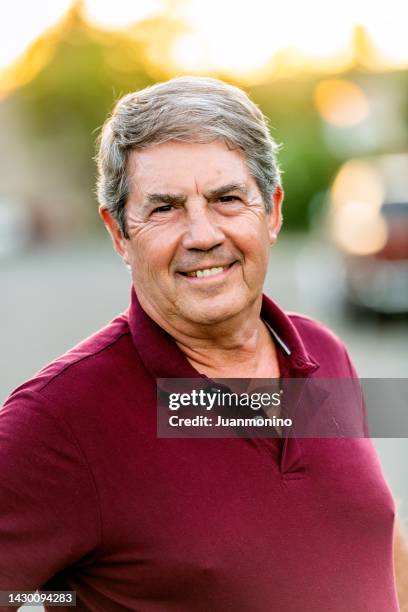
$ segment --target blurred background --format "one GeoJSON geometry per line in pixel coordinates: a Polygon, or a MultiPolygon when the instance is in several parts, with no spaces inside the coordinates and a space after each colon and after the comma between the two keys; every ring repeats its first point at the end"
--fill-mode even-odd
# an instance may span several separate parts
{"type": "MultiPolygon", "coordinates": [[[[208,74],[243,87],[269,118],[272,136],[282,145],[280,155],[285,193],[284,228],[277,245],[272,251],[266,291],[286,308],[301,311],[329,325],[347,344],[361,377],[408,377],[408,67],[407,6],[397,0],[380,3],[357,0],[335,4],[318,0],[305,3],[286,0],[277,7],[267,0],[253,0],[246,6],[221,0],[86,0],[73,2],[68,0],[13,0],[0,6],[0,258],[1,292],[0,399],[45,364],[103,325],[128,305],[130,277],[113,251],[98,216],[95,195],[95,140],[116,99],[123,94],[180,74],[208,74]]],[[[408,445],[405,439],[375,441],[403,518],[408,517],[408,445]]]]}

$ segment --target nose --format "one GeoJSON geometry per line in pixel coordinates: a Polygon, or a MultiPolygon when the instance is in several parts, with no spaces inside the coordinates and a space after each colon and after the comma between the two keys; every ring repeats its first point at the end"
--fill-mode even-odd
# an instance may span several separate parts
{"type": "Polygon", "coordinates": [[[186,215],[186,230],[183,236],[182,243],[183,247],[188,250],[198,250],[207,251],[223,243],[225,239],[224,232],[213,217],[211,212],[204,206],[199,206],[189,209],[186,215]]]}

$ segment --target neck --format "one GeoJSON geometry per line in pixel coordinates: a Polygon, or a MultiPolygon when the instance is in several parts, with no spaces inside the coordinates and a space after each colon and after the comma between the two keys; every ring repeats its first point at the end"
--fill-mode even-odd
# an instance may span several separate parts
{"type": "Polygon", "coordinates": [[[259,318],[257,324],[251,328],[241,329],[227,338],[223,338],[222,343],[216,339],[198,340],[190,338],[176,341],[178,345],[194,368],[200,372],[210,377],[229,378],[266,378],[278,376],[276,355],[272,340],[268,331],[263,321],[259,318]]]}
{"type": "Polygon", "coordinates": [[[262,296],[259,297],[249,310],[222,321],[209,324],[192,324],[161,317],[159,313],[146,311],[165,331],[171,335],[180,349],[194,368],[201,373],[210,377],[221,378],[267,378],[279,376],[279,370],[275,347],[269,331],[260,317],[260,313],[262,302],[262,296]]]}

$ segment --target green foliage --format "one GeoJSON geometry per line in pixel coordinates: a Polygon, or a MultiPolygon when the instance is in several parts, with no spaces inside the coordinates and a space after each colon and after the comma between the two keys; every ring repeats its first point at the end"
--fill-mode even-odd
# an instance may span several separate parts
{"type": "Polygon", "coordinates": [[[313,93],[314,83],[309,79],[303,79],[278,81],[252,89],[250,93],[270,121],[271,133],[276,142],[281,145],[279,157],[285,194],[284,210],[285,228],[297,230],[307,228],[309,221],[309,205],[316,193],[326,189],[339,163],[329,152],[323,138],[320,119],[313,105],[313,93]]]}

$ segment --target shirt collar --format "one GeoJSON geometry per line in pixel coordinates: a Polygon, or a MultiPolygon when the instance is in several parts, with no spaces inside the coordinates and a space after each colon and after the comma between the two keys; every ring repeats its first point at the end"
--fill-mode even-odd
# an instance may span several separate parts
{"type": "MultiPolygon", "coordinates": [[[[131,302],[128,312],[128,321],[134,344],[145,366],[153,378],[206,378],[191,365],[172,337],[148,316],[142,308],[132,286],[131,297],[131,302]]],[[[320,366],[307,352],[298,331],[288,316],[267,296],[263,295],[261,316],[271,331],[279,348],[285,357],[283,362],[285,372],[293,372],[296,377],[306,376],[316,370],[320,366]]]]}
{"type": "Polygon", "coordinates": [[[261,312],[261,317],[267,325],[281,350],[286,357],[285,362],[285,369],[295,372],[297,376],[306,376],[312,373],[318,369],[320,365],[307,350],[303,341],[297,329],[290,318],[274,301],[263,293],[263,298],[261,312]]]}

